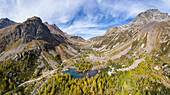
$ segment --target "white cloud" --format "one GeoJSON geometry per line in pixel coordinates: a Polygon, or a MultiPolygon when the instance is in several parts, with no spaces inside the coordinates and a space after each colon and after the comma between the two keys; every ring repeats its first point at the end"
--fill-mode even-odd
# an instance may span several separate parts
{"type": "Polygon", "coordinates": [[[60,27],[63,31],[68,33],[71,34],[79,34],[86,38],[98,35],[104,34],[106,30],[105,28],[110,26],[119,24],[120,25],[124,23],[129,23],[125,21],[130,18],[132,19],[139,13],[148,9],[155,8],[161,10],[159,11],[170,13],[170,0],[0,0],[0,18],[7,17],[14,21],[21,22],[25,21],[28,18],[33,16],[37,16],[41,17],[43,21],[46,21],[50,23],[54,23],[60,27]]]}
{"type": "Polygon", "coordinates": [[[29,16],[30,17],[37,15],[35,16],[39,16],[44,20],[49,20],[50,18],[54,18],[54,20],[61,22],[61,23],[69,21],[71,19],[72,19],[79,9],[79,8],[82,4],[83,3],[78,0],[0,0],[0,10],[1,14],[0,17],[8,17],[16,21],[20,21],[19,22],[26,20],[29,16]]]}

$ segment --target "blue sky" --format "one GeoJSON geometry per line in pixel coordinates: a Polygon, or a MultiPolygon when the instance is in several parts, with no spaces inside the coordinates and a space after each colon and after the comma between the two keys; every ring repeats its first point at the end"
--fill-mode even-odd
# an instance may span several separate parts
{"type": "Polygon", "coordinates": [[[55,24],[63,31],[68,33],[69,34],[81,36],[86,39],[96,36],[101,35],[103,35],[109,27],[114,26],[120,26],[128,23],[133,20],[136,16],[138,14],[149,9],[157,9],[161,11],[169,14],[170,12],[170,0],[0,0],[0,18],[2,18],[6,17],[16,22],[21,22],[25,21],[28,17],[36,16],[40,17],[43,21],[43,22],[47,21],[51,24],[55,24]]]}

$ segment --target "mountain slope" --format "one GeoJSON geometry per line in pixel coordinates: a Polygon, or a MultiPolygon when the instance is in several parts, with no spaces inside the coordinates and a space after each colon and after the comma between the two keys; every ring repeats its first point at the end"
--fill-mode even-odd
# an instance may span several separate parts
{"type": "MultiPolygon", "coordinates": [[[[142,64],[140,63],[145,63],[145,65],[148,65],[152,67],[147,67],[145,70],[149,72],[150,69],[152,73],[147,76],[152,76],[153,73],[155,77],[156,76],[159,76],[160,79],[162,79],[162,83],[168,87],[170,87],[169,80],[169,73],[170,53],[170,16],[166,13],[162,13],[160,12],[156,9],[151,9],[141,13],[131,22],[125,25],[118,27],[110,27],[104,35],[96,37],[90,38],[88,41],[92,43],[86,47],[90,48],[94,48],[92,49],[97,52],[96,53],[92,53],[85,59],[88,59],[94,62],[98,61],[101,63],[105,63],[104,66],[109,66],[106,64],[114,64],[114,67],[110,66],[111,70],[107,73],[110,75],[115,72],[115,68],[119,67],[116,71],[127,71],[131,72],[129,70],[133,71],[133,69],[140,68],[138,65],[142,64]],[[166,67],[163,66],[167,63],[166,67]]],[[[146,76],[142,73],[139,77],[142,76],[146,76]]]]}
{"type": "Polygon", "coordinates": [[[21,83],[34,77],[41,76],[39,75],[44,75],[48,70],[52,70],[57,68],[58,65],[62,64],[63,60],[68,59],[77,55],[80,51],[78,45],[74,45],[68,41],[67,42],[67,37],[65,37],[66,33],[63,33],[60,29],[60,32],[56,27],[58,26],[54,26],[54,29],[49,27],[53,25],[47,25],[43,23],[42,22],[40,18],[36,17],[31,17],[33,18],[28,18],[25,22],[21,23],[13,24],[4,24],[3,28],[1,29],[0,30],[0,62],[1,66],[0,69],[0,73],[2,73],[0,80],[4,80],[5,82],[0,81],[0,83],[3,87],[3,89],[0,89],[1,93],[3,93],[12,89],[16,87],[21,83]],[[10,80],[13,84],[10,85],[12,86],[5,85],[7,84],[11,84],[5,80],[10,80]],[[9,70],[12,75],[10,75],[4,73],[8,72],[9,70]]]}
{"type": "MultiPolygon", "coordinates": [[[[169,49],[169,35],[170,29],[169,31],[170,20],[170,16],[167,16],[169,15],[165,13],[161,13],[157,10],[153,9],[152,10],[148,10],[145,12],[139,14],[133,21],[126,25],[119,27],[112,27],[107,30],[106,34],[102,36],[96,37],[89,39],[90,42],[92,42],[91,45],[88,46],[93,47],[97,50],[102,51],[103,51],[106,57],[107,56],[112,56],[111,60],[112,59],[120,58],[122,55],[131,54],[133,55],[134,53],[139,55],[145,53],[151,53],[152,50],[156,50],[160,52],[168,51],[169,49]],[[164,45],[162,44],[166,43],[166,45],[164,45]],[[164,46],[164,50],[162,49],[163,47],[164,46]],[[112,55],[115,54],[114,56],[112,55]]],[[[165,52],[167,53],[162,53],[165,54],[169,54],[169,52],[165,52]]]]}
{"type": "Polygon", "coordinates": [[[95,92],[97,94],[121,94],[125,92],[127,94],[136,94],[141,92],[147,94],[151,92],[153,94],[157,93],[166,94],[169,90],[170,85],[169,76],[170,50],[170,16],[166,13],[162,13],[156,9],[151,9],[137,15],[135,19],[128,24],[118,27],[110,27],[104,35],[91,38],[86,41],[81,37],[67,34],[61,30],[54,24],[51,25],[46,22],[44,24],[39,17],[35,17],[29,18],[22,23],[16,23],[6,19],[0,19],[0,81],[1,88],[0,90],[0,94],[9,93],[14,93],[11,91],[21,92],[25,94],[37,93],[42,94],[46,93],[59,94],[66,94],[78,91],[83,92],[80,94],[91,94],[95,92]],[[94,78],[80,79],[71,79],[71,76],[67,75],[61,75],[60,70],[64,70],[71,67],[75,67],[80,72],[85,72],[92,69],[96,69],[100,71],[98,75],[94,78]],[[65,89],[62,88],[64,85],[65,89]]]}

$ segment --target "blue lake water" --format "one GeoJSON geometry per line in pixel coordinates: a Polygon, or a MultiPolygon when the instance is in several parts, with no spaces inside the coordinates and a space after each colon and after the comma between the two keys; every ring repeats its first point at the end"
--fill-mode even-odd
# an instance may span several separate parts
{"type": "Polygon", "coordinates": [[[91,76],[95,77],[96,75],[97,73],[98,75],[98,70],[89,70],[85,73],[79,72],[75,69],[69,68],[68,69],[67,71],[62,71],[63,74],[69,73],[72,79],[73,78],[82,78],[86,77],[87,73],[89,74],[89,77],[93,77],[91,76]]]}

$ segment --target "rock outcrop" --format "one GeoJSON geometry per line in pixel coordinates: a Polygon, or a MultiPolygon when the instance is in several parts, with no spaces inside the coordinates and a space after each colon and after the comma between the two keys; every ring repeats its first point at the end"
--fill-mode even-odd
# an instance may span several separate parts
{"type": "Polygon", "coordinates": [[[10,20],[7,18],[3,18],[1,19],[0,20],[0,29],[3,28],[7,27],[8,26],[16,24],[15,23],[15,22],[10,20]]]}

